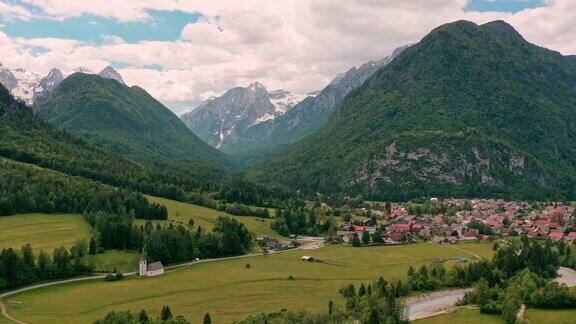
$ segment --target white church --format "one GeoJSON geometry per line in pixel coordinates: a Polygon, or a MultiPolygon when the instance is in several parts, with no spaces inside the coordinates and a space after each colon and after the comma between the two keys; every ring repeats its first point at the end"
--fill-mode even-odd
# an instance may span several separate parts
{"type": "Polygon", "coordinates": [[[143,249],[141,260],[140,258],[139,265],[139,276],[148,277],[150,277],[164,274],[165,273],[165,269],[161,262],[156,262],[148,264],[146,252],[143,249]]]}

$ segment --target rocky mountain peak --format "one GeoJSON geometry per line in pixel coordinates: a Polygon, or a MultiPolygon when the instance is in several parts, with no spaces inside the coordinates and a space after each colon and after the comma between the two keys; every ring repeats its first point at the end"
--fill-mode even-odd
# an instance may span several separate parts
{"type": "Polygon", "coordinates": [[[111,79],[115,80],[124,85],[126,85],[122,77],[115,69],[110,66],[108,66],[105,68],[100,72],[97,74],[100,76],[107,79],[111,79]]]}

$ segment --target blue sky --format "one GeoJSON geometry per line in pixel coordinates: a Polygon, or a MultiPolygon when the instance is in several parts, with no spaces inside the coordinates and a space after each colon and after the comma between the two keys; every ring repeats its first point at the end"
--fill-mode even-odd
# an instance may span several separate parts
{"type": "Polygon", "coordinates": [[[173,41],[179,38],[182,29],[186,24],[196,22],[201,14],[193,13],[187,13],[180,11],[165,11],[147,10],[151,18],[143,21],[121,22],[117,20],[85,14],[79,17],[68,18],[61,21],[47,18],[43,19],[36,18],[28,21],[16,20],[5,23],[4,31],[8,36],[31,38],[62,38],[71,39],[93,43],[104,43],[107,37],[113,35],[121,38],[125,41],[131,43],[145,40],[168,41],[173,41]]]}
{"type": "Polygon", "coordinates": [[[491,11],[513,13],[519,12],[526,9],[541,7],[546,5],[545,0],[469,0],[465,8],[466,11],[470,11],[487,12],[491,11]]]}

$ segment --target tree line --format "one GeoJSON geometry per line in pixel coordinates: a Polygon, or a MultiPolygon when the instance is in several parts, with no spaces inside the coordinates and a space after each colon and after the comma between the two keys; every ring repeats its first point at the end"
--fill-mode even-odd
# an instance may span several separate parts
{"type": "Polygon", "coordinates": [[[167,219],[167,210],[165,206],[150,202],[141,194],[131,191],[107,186],[97,182],[69,176],[0,158],[0,172],[2,179],[0,183],[0,216],[31,212],[50,213],[79,213],[97,211],[115,212],[122,207],[128,210],[133,210],[138,218],[151,219],[167,219]]]}
{"type": "Polygon", "coordinates": [[[0,254],[0,290],[10,289],[47,280],[59,279],[84,274],[88,274],[92,272],[92,266],[86,262],[84,257],[87,252],[85,244],[78,242],[69,251],[64,247],[55,248],[51,255],[42,250],[36,256],[30,244],[24,245],[19,251],[12,248],[4,248],[0,254]]]}
{"type": "Polygon", "coordinates": [[[150,261],[160,261],[165,264],[187,261],[197,258],[211,258],[244,254],[251,250],[253,243],[253,238],[244,224],[228,217],[218,217],[211,233],[200,227],[193,229],[180,224],[175,226],[171,223],[165,226],[158,224],[154,225],[151,221],[139,226],[134,223],[134,212],[121,210],[117,213],[108,213],[104,212],[86,213],[85,218],[94,229],[96,234],[94,251],[110,249],[118,249],[140,251],[144,248],[150,261]]]}

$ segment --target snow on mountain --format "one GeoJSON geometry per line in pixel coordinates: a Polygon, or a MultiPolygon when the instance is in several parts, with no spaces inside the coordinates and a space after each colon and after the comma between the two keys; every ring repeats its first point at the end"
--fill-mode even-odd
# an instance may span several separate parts
{"type": "Polygon", "coordinates": [[[207,100],[194,110],[181,116],[181,118],[197,135],[210,144],[218,148],[227,142],[241,139],[249,128],[254,127],[260,124],[269,122],[284,114],[305,97],[296,95],[288,91],[280,89],[269,92],[261,83],[255,82],[246,87],[238,87],[230,89],[221,96],[207,100]]]}
{"type": "Polygon", "coordinates": [[[280,89],[269,92],[271,102],[274,106],[277,114],[272,117],[273,120],[277,115],[281,115],[301,101],[307,96],[303,95],[298,95],[282,89],[280,89]]]}
{"type": "Polygon", "coordinates": [[[34,89],[33,98],[33,103],[36,103],[45,98],[56,89],[57,86],[64,80],[64,76],[62,72],[58,69],[54,69],[49,72],[47,76],[43,78],[39,81],[34,89]]]}
{"type": "Polygon", "coordinates": [[[34,96],[34,90],[42,78],[42,76],[36,73],[20,68],[12,70],[12,72],[15,77],[17,81],[16,87],[11,90],[12,95],[17,98],[22,100],[28,104],[32,104],[34,96]]]}
{"type": "MultiPolygon", "coordinates": [[[[37,73],[20,68],[10,69],[4,66],[0,63],[0,83],[6,87],[11,92],[13,96],[31,105],[44,98],[55,90],[60,83],[68,75],[78,72],[92,74],[92,71],[84,67],[79,67],[65,73],[58,69],[51,69],[49,73],[44,77],[37,73]]],[[[125,85],[121,75],[109,65],[98,74],[102,77],[116,80],[125,85]]]]}

